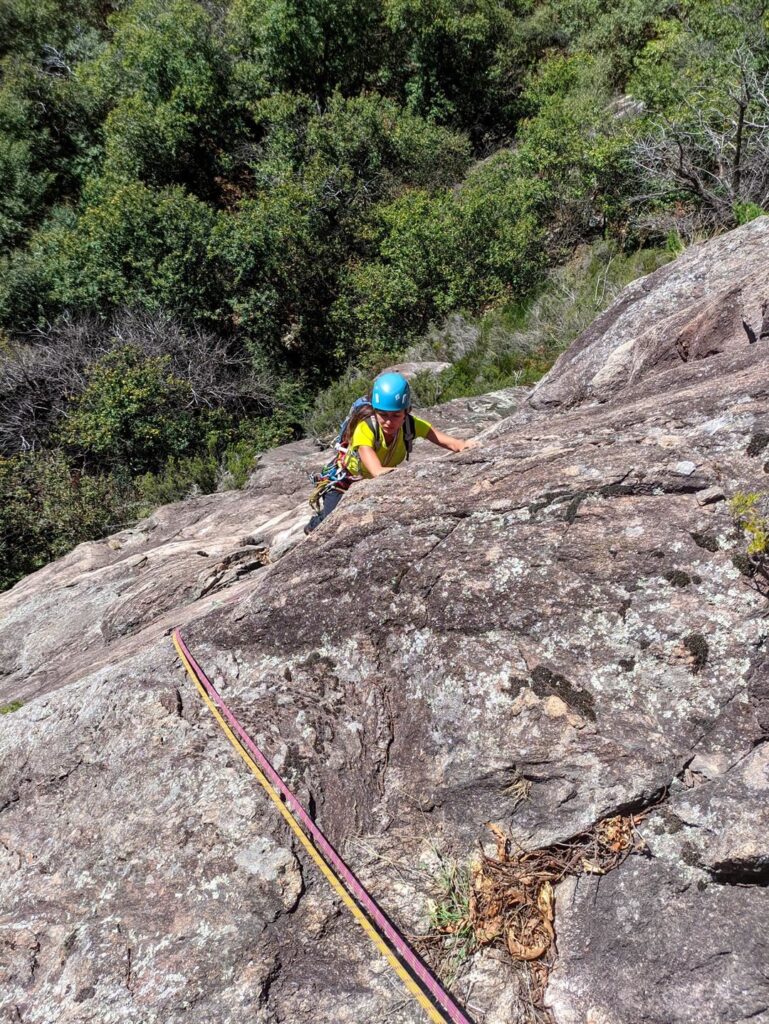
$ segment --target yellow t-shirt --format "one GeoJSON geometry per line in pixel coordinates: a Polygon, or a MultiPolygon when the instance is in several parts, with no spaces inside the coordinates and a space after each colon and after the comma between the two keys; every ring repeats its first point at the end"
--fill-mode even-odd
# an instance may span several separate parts
{"type": "MultiPolygon", "coordinates": [[[[384,467],[394,467],[406,459],[406,448],[403,433],[403,425],[399,430],[394,442],[389,447],[385,442],[383,431],[377,424],[376,439],[369,424],[364,421],[357,425],[352,437],[345,462],[348,472],[354,475],[369,479],[371,475],[360,460],[357,451],[360,446],[372,447],[384,467]]],[[[425,438],[432,428],[431,423],[414,416],[414,430],[416,438],[425,438]]]]}

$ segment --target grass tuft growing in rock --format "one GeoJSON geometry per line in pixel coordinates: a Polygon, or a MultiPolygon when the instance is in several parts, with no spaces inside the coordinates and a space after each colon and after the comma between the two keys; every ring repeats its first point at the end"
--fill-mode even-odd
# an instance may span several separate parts
{"type": "Polygon", "coordinates": [[[754,584],[764,596],[769,595],[769,518],[766,513],[767,496],[756,492],[738,492],[729,500],[729,506],[735,525],[744,538],[746,545],[744,550],[736,552],[732,557],[732,563],[743,576],[754,581],[754,584]]]}
{"type": "Polygon", "coordinates": [[[747,544],[746,554],[750,557],[763,558],[769,549],[769,520],[762,510],[762,500],[764,496],[755,492],[749,493],[737,492],[729,502],[729,508],[735,522],[746,538],[747,544]]]}
{"type": "Polygon", "coordinates": [[[473,929],[470,912],[470,868],[452,861],[445,863],[435,880],[436,896],[428,901],[429,925],[429,934],[439,936],[440,954],[438,971],[449,985],[456,979],[457,972],[479,945],[473,929]]]}

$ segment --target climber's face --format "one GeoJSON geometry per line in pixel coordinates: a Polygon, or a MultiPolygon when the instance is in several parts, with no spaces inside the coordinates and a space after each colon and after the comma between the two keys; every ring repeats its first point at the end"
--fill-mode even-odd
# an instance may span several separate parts
{"type": "Polygon", "coordinates": [[[376,411],[376,417],[386,436],[391,437],[396,434],[403,424],[406,414],[402,409],[401,411],[376,411]]]}

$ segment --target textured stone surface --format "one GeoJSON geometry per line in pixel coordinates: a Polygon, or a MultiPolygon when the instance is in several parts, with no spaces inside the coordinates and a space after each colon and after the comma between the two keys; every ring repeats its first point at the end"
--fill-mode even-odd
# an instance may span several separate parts
{"type": "Polygon", "coordinates": [[[562,884],[558,900],[570,909],[558,916],[559,960],[549,982],[548,1002],[559,1024],[627,1024],[640,1021],[656,1024],[700,1024],[707,1021],[769,1020],[765,966],[769,957],[769,938],[760,923],[769,915],[769,890],[709,884],[671,855],[670,861],[660,852],[663,844],[647,829],[655,856],[648,862],[635,857],[601,880],[585,877],[562,884]]]}
{"type": "MultiPolygon", "coordinates": [[[[161,508],[138,525],[100,541],[83,544],[0,596],[0,691],[24,699],[58,686],[102,665],[107,647],[112,659],[138,651],[164,631],[225,602],[236,602],[268,564],[305,539],[302,530],[311,513],[307,500],[310,490],[309,475],[331,457],[308,439],[262,454],[246,489],[204,496],[161,508]]],[[[512,389],[471,400],[456,400],[439,411],[441,425],[463,437],[474,434],[515,410],[527,395],[527,389],[512,389]]],[[[411,456],[412,465],[446,454],[440,448],[420,442],[411,456]]]]}
{"type": "Polygon", "coordinates": [[[394,364],[381,372],[388,372],[392,371],[401,373],[409,379],[415,375],[422,372],[428,372],[437,374],[451,366],[451,363],[444,361],[429,360],[427,361],[411,361],[394,364]]]}
{"type": "MultiPolygon", "coordinates": [[[[688,254],[629,291],[567,354],[526,404],[516,395],[491,396],[464,412],[466,433],[483,430],[480,448],[412,463],[350,492],[339,511],[298,547],[290,544],[303,483],[293,467],[316,459],[308,447],[265,458],[248,492],[203,498],[161,511],[155,523],[81,549],[0,597],[3,700],[28,696],[26,707],[0,719],[0,870],[3,886],[0,973],[6,1020],[129,1022],[417,1022],[422,1016],[292,842],[186,682],[164,632],[175,622],[245,724],[387,910],[407,932],[423,932],[440,862],[469,859],[489,819],[529,846],[567,839],[609,814],[653,807],[639,827],[648,849],[605,878],[565,881],[556,888],[557,959],[546,996],[557,1024],[722,1024],[769,1019],[767,962],[769,677],[767,600],[759,577],[744,576],[744,546],[724,500],[737,491],[768,491],[769,351],[766,340],[750,343],[741,323],[769,296],[769,221],[763,219],[688,254]],[[644,337],[632,373],[593,379],[630,340],[632,324],[644,337]],[[242,549],[284,557],[236,574],[242,549]],[[508,785],[521,773],[532,783],[529,799],[517,807],[508,785]],[[708,307],[689,303],[693,281],[703,282],[708,307]]],[[[497,950],[486,950],[464,965],[453,987],[479,1024],[526,1021],[525,984],[497,950]]],[[[438,422],[460,424],[458,407],[443,410],[438,422]]]]}
{"type": "Polygon", "coordinates": [[[769,276],[766,260],[767,220],[760,218],[711,242],[689,248],[676,261],[629,285],[620,296],[567,351],[535,391],[533,402],[538,408],[574,404],[589,399],[601,402],[633,396],[637,382],[653,377],[659,370],[743,347],[751,337],[760,337],[769,276]]]}

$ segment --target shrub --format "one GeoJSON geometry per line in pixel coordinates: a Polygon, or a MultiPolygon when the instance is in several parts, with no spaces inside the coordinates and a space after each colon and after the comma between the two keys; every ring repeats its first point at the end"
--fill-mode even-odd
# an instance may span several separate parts
{"type": "Polygon", "coordinates": [[[197,124],[194,116],[178,110],[170,103],[150,104],[141,94],[124,98],[109,114],[104,124],[105,140],[105,159],[104,172],[107,177],[125,181],[139,180],[150,185],[162,186],[181,181],[189,182],[197,179],[199,172],[200,154],[196,152],[197,124]]]}
{"type": "Polygon", "coordinates": [[[286,410],[279,410],[270,417],[239,424],[236,439],[225,448],[221,458],[217,483],[218,489],[242,488],[247,482],[255,467],[258,455],[262,452],[297,439],[298,431],[293,414],[286,410]]]}
{"type": "Polygon", "coordinates": [[[255,355],[264,354],[278,367],[300,368],[324,383],[342,368],[352,353],[336,337],[339,321],[329,322],[327,313],[339,290],[339,274],[350,254],[361,248],[361,237],[369,234],[368,217],[378,219],[382,201],[400,193],[404,182],[440,186],[460,176],[470,156],[466,139],[427,123],[380,96],[364,96],[347,99],[335,93],[322,113],[317,113],[303,97],[276,96],[256,108],[265,134],[254,168],[259,191],[220,218],[212,244],[227,308],[255,355]]]}
{"type": "Polygon", "coordinates": [[[452,366],[437,375],[419,373],[412,383],[423,404],[428,405],[508,387],[534,384],[552,365],[557,357],[616,297],[629,282],[644,274],[652,272],[673,257],[665,248],[641,250],[626,255],[601,241],[584,249],[564,267],[551,271],[536,297],[524,303],[501,304],[490,310],[480,319],[477,341],[469,348],[463,346],[458,354],[446,349],[440,337],[436,338],[432,352],[423,343],[408,355],[414,358],[449,358],[454,360],[452,366]]]}
{"type": "Polygon", "coordinates": [[[210,320],[219,303],[208,258],[209,241],[216,219],[215,212],[179,187],[154,190],[136,181],[112,187],[105,183],[102,191],[94,189],[89,203],[73,227],[52,227],[33,240],[49,278],[53,303],[82,312],[95,311],[102,313],[122,307],[156,310],[165,309],[191,322],[195,318],[210,320]]]}
{"type": "Polygon", "coordinates": [[[105,145],[104,176],[111,181],[139,180],[155,186],[181,184],[202,197],[214,197],[218,191],[217,164],[220,150],[231,142],[230,106],[227,99],[228,62],[211,14],[200,4],[186,0],[136,0],[111,19],[113,38],[98,57],[78,68],[79,84],[101,115],[105,145]]]}
{"type": "Polygon", "coordinates": [[[128,346],[109,353],[89,369],[86,387],[67,413],[59,435],[63,442],[88,456],[98,465],[109,467],[122,466],[132,473],[155,470],[171,457],[183,454],[194,441],[196,426],[191,415],[192,395],[189,383],[171,374],[169,356],[145,358],[138,349],[128,346]]]}
{"type": "Polygon", "coordinates": [[[514,63],[511,69],[505,58],[511,51],[521,53],[517,41],[517,17],[520,7],[504,0],[470,0],[461,4],[446,0],[389,0],[385,5],[386,24],[391,36],[386,59],[386,74],[413,110],[426,118],[469,130],[479,144],[490,137],[509,134],[513,129],[521,68],[514,63]]]}
{"type": "Polygon", "coordinates": [[[21,241],[28,225],[38,216],[48,198],[55,176],[46,164],[48,138],[45,129],[35,123],[34,105],[17,94],[7,80],[0,88],[0,207],[0,251],[8,249],[21,241]]]}
{"type": "Polygon", "coordinates": [[[136,494],[136,518],[148,515],[158,507],[199,494],[208,494],[216,490],[219,466],[217,458],[212,454],[187,457],[170,456],[158,471],[141,474],[135,478],[134,483],[136,494]]]}
{"type": "Polygon", "coordinates": [[[760,206],[753,202],[742,202],[734,204],[733,215],[737,225],[743,225],[761,216],[765,215],[766,211],[760,206]]]}
{"type": "Polygon", "coordinates": [[[0,256],[0,326],[15,331],[26,329],[44,322],[48,316],[54,316],[57,310],[51,294],[52,279],[51,268],[46,255],[27,249],[16,249],[6,257],[0,256]]]}
{"type": "Polygon", "coordinates": [[[311,4],[295,0],[233,0],[227,17],[234,53],[239,59],[239,78],[261,96],[280,91],[301,91],[321,103],[337,89],[355,93],[374,80],[383,42],[381,30],[381,4],[376,0],[316,0],[311,4]]]}
{"type": "Polygon", "coordinates": [[[425,329],[438,310],[444,307],[458,248],[458,222],[454,200],[449,192],[430,193],[425,190],[414,189],[377,210],[370,238],[374,258],[349,264],[342,276],[340,294],[331,311],[331,321],[340,344],[339,357],[344,353],[356,360],[375,361],[396,352],[425,329]]]}
{"type": "Polygon", "coordinates": [[[77,69],[78,77],[83,85],[106,110],[118,99],[141,94],[151,105],[169,102],[179,111],[212,112],[220,93],[222,68],[226,67],[219,45],[220,35],[215,31],[212,18],[203,5],[190,0],[134,0],[110,18],[111,39],[98,56],[77,69]]]}
{"type": "Polygon", "coordinates": [[[236,211],[221,216],[211,242],[211,256],[215,261],[225,307],[256,362],[274,368],[283,373],[306,369],[315,373],[321,365],[327,374],[334,371],[329,359],[325,313],[335,281],[337,254],[332,230],[312,192],[304,183],[289,179],[255,199],[244,200],[236,211]]]}
{"type": "Polygon", "coordinates": [[[552,0],[552,6],[557,14],[559,24],[571,43],[570,49],[605,56],[609,66],[611,84],[621,87],[633,70],[638,54],[655,34],[660,20],[671,8],[670,0],[620,0],[609,5],[599,0],[552,0]]]}
{"type": "Polygon", "coordinates": [[[56,0],[3,0],[0,10],[0,56],[9,54],[31,58],[39,56],[44,47],[63,49],[74,39],[88,35],[88,28],[99,24],[103,16],[103,6],[88,0],[70,0],[65,5],[56,0]]]}
{"type": "Polygon", "coordinates": [[[125,512],[124,497],[115,480],[108,476],[73,472],[63,451],[21,453],[9,459],[0,458],[0,589],[5,589],[22,577],[63,554],[82,541],[101,536],[122,525],[125,512]]]}
{"type": "MultiPolygon", "coordinates": [[[[111,352],[131,346],[145,358],[167,357],[171,375],[187,382],[195,414],[217,411],[229,420],[271,412],[279,387],[266,375],[257,376],[247,356],[230,341],[202,330],[189,330],[165,313],[122,312],[106,322],[95,316],[61,318],[52,325],[27,337],[26,343],[9,342],[0,353],[0,393],[4,394],[0,414],[0,453],[10,454],[28,447],[44,447],[70,403],[81,395],[88,382],[88,367],[111,352]]],[[[216,429],[211,422],[206,429],[216,429]]]]}
{"type": "Polygon", "coordinates": [[[357,398],[368,395],[377,372],[361,373],[358,369],[347,373],[318,394],[312,407],[305,418],[304,425],[306,432],[312,436],[330,442],[335,436],[341,423],[347,415],[351,405],[357,398]]]}
{"type": "Polygon", "coordinates": [[[628,125],[613,116],[606,62],[580,55],[572,57],[555,56],[543,62],[527,88],[526,97],[535,113],[521,125],[515,157],[518,174],[525,176],[531,189],[538,185],[538,193],[533,199],[540,223],[545,230],[548,263],[560,262],[580,240],[586,240],[611,226],[621,228],[627,215],[625,205],[633,178],[630,156],[636,124],[632,122],[628,125]]]}
{"type": "Polygon", "coordinates": [[[310,119],[307,125],[306,142],[308,173],[328,175],[343,170],[355,185],[351,198],[362,205],[392,196],[401,184],[430,187],[437,187],[454,184],[462,177],[470,161],[470,146],[466,137],[438,126],[400,107],[391,100],[373,93],[347,99],[337,93],[331,99],[323,113],[310,119]]]}
{"type": "Polygon", "coordinates": [[[644,201],[663,208],[677,204],[695,210],[709,231],[738,224],[741,213],[766,205],[769,200],[768,144],[769,110],[765,11],[757,4],[739,1],[727,12],[722,5],[707,2],[686,4],[686,18],[662,21],[657,35],[640,54],[629,86],[650,106],[647,131],[635,144],[633,156],[642,174],[644,201]]]}
{"type": "Polygon", "coordinates": [[[62,5],[43,3],[38,5],[20,0],[6,0],[0,7],[0,53],[4,46],[3,20],[10,20],[9,33],[17,38],[0,64],[0,246],[20,245],[53,206],[75,198],[95,153],[100,150],[96,124],[73,76],[74,65],[90,56],[98,45],[98,34],[91,25],[99,20],[98,12],[84,10],[89,4],[64,5],[67,11],[53,11],[62,5]]]}
{"type": "Polygon", "coordinates": [[[450,284],[440,312],[463,308],[479,308],[506,295],[521,297],[532,289],[547,261],[547,236],[542,214],[545,195],[539,173],[529,176],[523,174],[518,153],[504,149],[476,166],[455,195],[458,221],[450,284]]]}
{"type": "Polygon", "coordinates": [[[372,259],[350,264],[342,277],[340,295],[330,314],[343,349],[356,359],[374,360],[391,357],[424,332],[432,321],[460,308],[475,310],[507,293],[522,294],[531,288],[545,258],[542,231],[536,210],[540,189],[538,182],[516,178],[515,156],[503,152],[476,168],[457,192],[412,190],[377,211],[376,226],[371,232],[372,259]]]}

